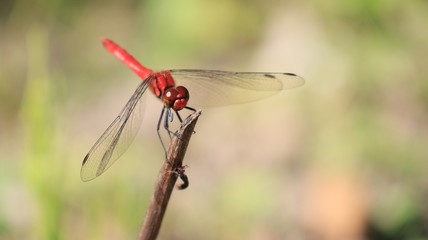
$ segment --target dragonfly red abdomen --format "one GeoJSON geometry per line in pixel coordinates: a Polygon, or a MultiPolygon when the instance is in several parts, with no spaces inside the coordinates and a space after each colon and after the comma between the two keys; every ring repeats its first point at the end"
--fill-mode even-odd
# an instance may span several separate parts
{"type": "Polygon", "coordinates": [[[122,48],[112,41],[108,39],[102,37],[101,41],[106,49],[120,60],[128,67],[136,73],[141,79],[145,79],[154,72],[150,69],[146,68],[139,63],[135,58],[122,48]]]}

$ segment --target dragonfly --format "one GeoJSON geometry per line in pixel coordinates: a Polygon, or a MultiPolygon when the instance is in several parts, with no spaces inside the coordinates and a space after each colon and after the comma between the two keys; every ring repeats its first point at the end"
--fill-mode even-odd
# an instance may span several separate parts
{"type": "Polygon", "coordinates": [[[304,84],[304,79],[296,74],[279,72],[240,72],[209,70],[182,69],[172,70],[154,71],[143,66],[129,53],[110,39],[104,38],[100,40],[108,52],[115,56],[143,80],[142,81],[119,114],[96,142],[84,158],[81,170],[81,181],[89,181],[101,175],[125,152],[133,140],[141,125],[144,109],[144,100],[143,96],[147,89],[162,101],[163,105],[157,126],[157,133],[165,152],[166,150],[160,134],[161,122],[169,135],[174,134],[169,128],[169,122],[172,122],[174,113],[182,123],[179,111],[185,109],[196,111],[194,107],[210,107],[231,105],[249,102],[265,98],[274,95],[282,90],[294,88],[304,84]]]}

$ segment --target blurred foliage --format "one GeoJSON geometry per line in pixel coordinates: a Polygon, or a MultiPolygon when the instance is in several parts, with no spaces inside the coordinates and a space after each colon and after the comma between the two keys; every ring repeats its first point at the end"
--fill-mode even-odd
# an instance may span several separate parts
{"type": "Polygon", "coordinates": [[[372,0],[352,1],[280,1],[198,0],[168,1],[164,0],[130,1],[4,0],[0,5],[0,239],[134,239],[142,220],[163,154],[155,133],[160,104],[150,97],[141,134],[118,164],[98,179],[85,184],[80,181],[79,170],[83,157],[104,129],[119,111],[138,84],[138,79],[104,50],[98,40],[102,37],[111,38],[123,46],[145,65],[155,69],[184,68],[201,68],[242,71],[273,71],[296,72],[308,81],[304,87],[255,103],[216,109],[205,109],[186,157],[191,186],[188,190],[174,193],[161,230],[162,239],[428,239],[427,179],[428,139],[428,32],[423,27],[428,20],[428,2],[423,0],[403,1],[372,0]]]}

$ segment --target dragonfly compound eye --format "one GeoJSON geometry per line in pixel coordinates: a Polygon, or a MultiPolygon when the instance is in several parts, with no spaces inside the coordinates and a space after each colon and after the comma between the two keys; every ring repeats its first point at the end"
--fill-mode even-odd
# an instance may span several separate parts
{"type": "Polygon", "coordinates": [[[169,108],[173,106],[175,100],[176,100],[178,93],[178,91],[174,88],[170,88],[166,90],[163,95],[163,99],[162,97],[165,106],[169,108]]]}
{"type": "Polygon", "coordinates": [[[178,94],[177,98],[183,98],[188,100],[189,98],[189,93],[187,89],[188,88],[186,88],[182,86],[177,86],[179,87],[176,87],[177,92],[178,90],[178,94]]]}
{"type": "Polygon", "coordinates": [[[174,100],[173,109],[177,111],[178,111],[182,109],[186,106],[189,99],[189,94],[188,90],[185,87],[181,86],[177,86],[176,89],[178,93],[175,102],[174,100]]]}

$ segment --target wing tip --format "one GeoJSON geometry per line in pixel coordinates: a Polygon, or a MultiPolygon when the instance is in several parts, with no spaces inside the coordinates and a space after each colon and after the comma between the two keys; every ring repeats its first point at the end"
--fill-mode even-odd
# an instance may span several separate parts
{"type": "Polygon", "coordinates": [[[292,82],[288,82],[287,87],[284,88],[287,89],[299,87],[304,85],[306,81],[305,80],[304,78],[296,74],[292,73],[282,73],[282,75],[289,76],[293,79],[292,82]]]}
{"type": "Polygon", "coordinates": [[[86,176],[86,175],[83,170],[82,168],[80,175],[81,181],[83,182],[87,182],[92,180],[96,178],[98,176],[94,176],[90,177],[86,176]]]}
{"type": "Polygon", "coordinates": [[[297,77],[300,81],[298,86],[301,86],[305,84],[306,80],[302,77],[298,75],[295,75],[295,77],[297,77]]]}

